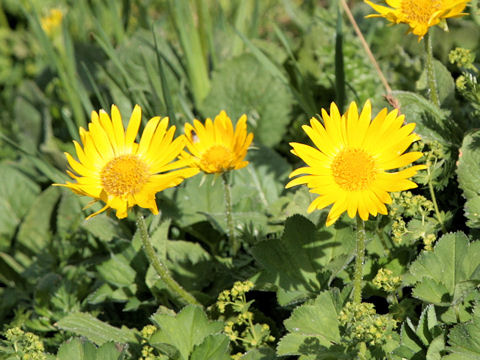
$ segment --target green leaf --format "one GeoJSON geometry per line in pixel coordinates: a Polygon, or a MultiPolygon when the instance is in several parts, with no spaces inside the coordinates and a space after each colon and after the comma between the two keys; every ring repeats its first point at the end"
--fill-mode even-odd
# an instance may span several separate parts
{"type": "Polygon", "coordinates": [[[204,115],[210,117],[216,116],[221,110],[225,110],[234,123],[242,114],[246,114],[248,118],[248,123],[255,136],[254,140],[268,146],[274,146],[280,142],[290,120],[289,114],[293,100],[289,91],[282,81],[268,73],[253,55],[246,54],[225,62],[212,74],[212,86],[209,94],[201,106],[201,110],[204,115]]]}
{"type": "Polygon", "coordinates": [[[38,196],[32,203],[29,211],[21,225],[18,232],[17,239],[20,244],[34,254],[37,254],[49,244],[52,232],[50,225],[53,214],[60,197],[60,190],[55,187],[49,187],[38,196]]]}
{"type": "Polygon", "coordinates": [[[213,360],[230,360],[229,343],[229,339],[226,335],[222,334],[213,334],[206,337],[204,341],[199,345],[195,347],[189,359],[190,360],[202,360],[206,359],[213,360]]]}
{"type": "Polygon", "coordinates": [[[440,109],[421,96],[412,92],[400,91],[392,91],[393,96],[399,103],[400,110],[405,116],[406,123],[414,122],[416,125],[415,132],[421,135],[422,139],[429,141],[435,140],[448,145],[455,145],[459,143],[463,132],[459,130],[457,125],[449,118],[448,113],[444,110],[440,109]]]}
{"type": "Polygon", "coordinates": [[[77,229],[77,228],[84,218],[81,208],[79,197],[71,191],[66,191],[62,191],[61,199],[58,207],[57,218],[57,232],[63,237],[67,236],[77,229]]]}
{"type": "Polygon", "coordinates": [[[459,186],[463,191],[463,195],[466,200],[464,207],[464,213],[466,218],[468,219],[466,224],[471,228],[480,228],[480,183],[476,180],[480,170],[480,130],[475,131],[467,134],[464,139],[460,150],[457,171],[459,186]]]}
{"type": "Polygon", "coordinates": [[[106,281],[111,284],[115,285],[119,287],[127,287],[135,283],[136,271],[130,266],[129,261],[123,254],[115,254],[117,255],[112,255],[110,259],[97,266],[97,270],[100,276],[106,281]]]}
{"type": "Polygon", "coordinates": [[[118,222],[111,218],[105,214],[101,214],[83,222],[82,222],[81,226],[93,235],[103,241],[108,242],[115,238],[119,237],[123,237],[118,222]]]}
{"type": "Polygon", "coordinates": [[[107,342],[112,341],[119,343],[137,343],[137,336],[136,338],[137,331],[126,328],[119,329],[97,319],[88,313],[74,313],[68,315],[57,322],[56,326],[62,330],[69,331],[77,335],[85,337],[97,345],[102,345],[107,342]]]}
{"type": "Polygon", "coordinates": [[[59,349],[57,355],[57,360],[118,360],[123,359],[123,350],[118,348],[116,344],[112,342],[106,343],[97,349],[93,344],[87,341],[83,341],[77,338],[75,338],[62,344],[59,349]]]}
{"type": "Polygon", "coordinates": [[[458,285],[466,281],[476,280],[480,280],[480,242],[469,243],[467,236],[461,232],[446,234],[440,238],[432,252],[423,252],[410,267],[410,273],[415,279],[417,283],[413,291],[413,295],[418,298],[437,305],[446,306],[450,305],[453,301],[456,291],[465,291],[463,286],[461,290],[458,285]]]}
{"type": "MultiPolygon", "coordinates": [[[[453,78],[451,74],[445,66],[438,60],[434,59],[433,65],[434,65],[435,78],[437,83],[438,95],[440,102],[443,104],[453,98],[455,91],[455,83],[453,78]]],[[[424,90],[428,91],[429,88],[427,78],[427,69],[425,68],[420,77],[417,83],[417,90],[424,90]]]]}
{"type": "Polygon", "coordinates": [[[245,353],[240,359],[243,360],[273,360],[277,359],[276,354],[275,356],[275,351],[269,348],[260,348],[258,349],[253,349],[245,353]]]}
{"type": "Polygon", "coordinates": [[[321,349],[328,349],[332,344],[340,342],[340,336],[338,318],[338,305],[332,293],[328,292],[323,292],[310,304],[305,304],[295,309],[289,319],[285,320],[284,324],[289,333],[280,340],[277,349],[277,354],[281,356],[290,355],[313,355],[321,349]]]}
{"type": "Polygon", "coordinates": [[[286,291],[300,291],[305,299],[322,289],[350,260],[350,255],[354,249],[355,244],[352,229],[340,221],[330,228],[324,227],[317,230],[313,224],[301,215],[295,215],[287,219],[284,232],[281,239],[273,239],[260,242],[252,249],[252,254],[265,270],[259,281],[274,284],[286,291]]]}
{"type": "Polygon", "coordinates": [[[442,359],[449,360],[478,360],[480,357],[480,322],[479,307],[477,306],[474,311],[472,320],[466,323],[456,325],[450,332],[448,338],[448,351],[451,353],[442,359]]]}
{"type": "Polygon", "coordinates": [[[160,328],[150,337],[150,343],[159,349],[163,343],[174,347],[179,351],[180,359],[187,360],[195,347],[203,342],[207,336],[218,333],[223,329],[223,322],[219,321],[209,321],[206,315],[200,307],[191,305],[185,307],[175,316],[164,314],[156,314],[152,316],[152,321],[160,328]]]}
{"type": "Polygon", "coordinates": [[[2,179],[0,182],[0,240],[4,239],[9,240],[13,235],[17,226],[30,208],[33,201],[36,196],[40,191],[40,187],[33,181],[13,167],[0,162],[0,172],[2,175],[2,179]]]}

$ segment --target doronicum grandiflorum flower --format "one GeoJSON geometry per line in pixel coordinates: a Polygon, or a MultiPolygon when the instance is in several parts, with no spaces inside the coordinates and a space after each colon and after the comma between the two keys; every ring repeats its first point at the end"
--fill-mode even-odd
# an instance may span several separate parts
{"type": "Polygon", "coordinates": [[[426,167],[423,165],[415,165],[396,172],[391,170],[407,166],[424,155],[420,152],[404,153],[413,142],[421,138],[412,132],[415,127],[414,123],[403,125],[404,118],[396,109],[390,112],[384,107],[372,121],[371,116],[371,104],[368,100],[359,115],[356,103],[352,102],[347,112],[341,116],[336,105],[332,102],[329,114],[322,108],[323,125],[319,120],[312,118],[309,126],[304,124],[303,128],[317,148],[298,143],[289,143],[293,148],[292,153],[301,158],[308,166],[295,169],[289,177],[304,175],[291,180],[286,186],[287,188],[306,183],[312,193],[320,195],[309,205],[308,212],[333,204],[327,218],[326,226],[332,225],[343,212],[347,211],[348,215],[352,218],[358,213],[362,220],[367,220],[370,215],[387,214],[386,204],[393,202],[388,192],[395,192],[418,187],[415,183],[407,179],[426,167]]]}
{"type": "Polygon", "coordinates": [[[247,133],[247,119],[246,115],[242,115],[238,121],[234,130],[232,122],[225,111],[221,111],[212,122],[211,118],[207,118],[204,126],[199,120],[194,120],[193,127],[190,123],[185,124],[185,133],[187,140],[186,145],[190,154],[183,152],[182,158],[190,158],[192,162],[190,165],[196,167],[205,173],[212,174],[221,174],[236,169],[241,169],[247,165],[248,161],[244,160],[248,149],[253,139],[253,133],[247,133]]]}
{"type": "Polygon", "coordinates": [[[74,140],[78,161],[72,157],[69,153],[65,153],[72,170],[66,172],[77,182],[57,185],[68,187],[76,193],[94,198],[94,202],[101,200],[105,203],[104,207],[86,218],[90,218],[110,208],[115,209],[117,218],[126,218],[128,209],[136,205],[149,209],[156,215],[158,211],[155,199],[155,193],[177,185],[187,178],[198,173],[198,169],[187,167],[188,161],[184,160],[174,161],[184,148],[186,139],[183,135],[174,139],[175,126],[168,128],[169,118],[155,117],[149,120],[138,143],[135,141],[138,133],[141,121],[141,107],[136,104],[125,132],[120,113],[116,106],[112,104],[111,117],[103,109],[98,112],[93,111],[87,130],[80,128],[81,145],[74,140]]]}
{"type": "Polygon", "coordinates": [[[391,7],[387,7],[368,0],[364,1],[379,13],[367,16],[370,17],[383,17],[392,22],[397,24],[402,23],[408,24],[410,28],[409,31],[418,36],[420,41],[428,32],[429,28],[438,24],[448,18],[455,17],[459,17],[465,15],[463,11],[470,0],[386,0],[386,3],[391,7]]]}

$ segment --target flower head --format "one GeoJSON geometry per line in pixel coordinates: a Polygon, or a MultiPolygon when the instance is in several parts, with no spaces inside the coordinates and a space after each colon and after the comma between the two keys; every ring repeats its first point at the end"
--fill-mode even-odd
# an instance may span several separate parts
{"type": "Polygon", "coordinates": [[[465,9],[466,5],[470,0],[386,0],[386,3],[392,7],[387,7],[382,5],[376,4],[368,0],[364,1],[379,13],[368,17],[384,17],[388,20],[394,23],[404,23],[410,26],[409,32],[411,32],[419,37],[419,41],[424,37],[430,27],[437,25],[444,19],[454,17],[459,17],[465,15],[462,11],[465,9]]]}
{"type": "Polygon", "coordinates": [[[367,220],[370,214],[376,217],[377,213],[388,214],[385,205],[392,202],[389,193],[417,187],[416,184],[408,179],[426,166],[418,164],[396,172],[391,171],[397,168],[407,166],[421,157],[422,152],[410,152],[403,154],[413,142],[421,138],[412,132],[416,125],[412,123],[403,126],[404,117],[396,109],[388,113],[386,107],[371,121],[371,103],[367,101],[359,115],[356,103],[352,102],[347,112],[341,116],[336,105],[332,102],[329,114],[322,108],[323,124],[315,118],[311,119],[310,126],[304,125],[303,129],[313,142],[317,148],[298,143],[291,143],[292,153],[304,160],[308,166],[294,170],[289,176],[305,175],[291,180],[286,186],[287,188],[301,184],[307,184],[311,192],[320,195],[309,205],[308,212],[323,208],[333,203],[327,219],[327,226],[332,225],[343,212],[347,211],[348,215],[352,218],[358,213],[361,219],[367,220]]]}
{"type": "Polygon", "coordinates": [[[138,144],[135,140],[137,136],[141,121],[141,108],[137,105],[133,110],[126,132],[124,129],[120,113],[116,106],[112,104],[111,117],[103,110],[92,112],[91,119],[87,130],[80,128],[81,145],[74,140],[78,161],[72,157],[69,153],[65,153],[69,164],[74,172],[66,171],[77,182],[64,184],[54,184],[67,187],[78,194],[92,197],[96,201],[101,200],[106,204],[102,209],[87,218],[93,217],[109,208],[115,209],[117,218],[125,218],[127,214],[127,209],[136,205],[150,209],[154,215],[158,213],[155,197],[156,193],[170,187],[176,186],[186,178],[196,174],[199,170],[188,167],[184,169],[188,162],[184,160],[173,161],[183,149],[185,144],[185,137],[181,136],[173,140],[175,126],[168,128],[168,118],[155,117],[149,120],[138,144]]]}
{"type": "Polygon", "coordinates": [[[63,14],[61,10],[54,8],[49,10],[49,12],[47,16],[41,18],[41,26],[44,31],[48,34],[51,34],[61,25],[63,17],[63,14]]]}
{"type": "Polygon", "coordinates": [[[240,169],[246,166],[249,162],[244,160],[248,149],[253,139],[253,133],[247,134],[247,119],[246,115],[241,116],[236,125],[235,131],[231,120],[223,110],[215,118],[213,122],[210,118],[206,118],[205,127],[199,120],[194,120],[193,127],[190,123],[185,124],[185,133],[187,140],[187,147],[190,153],[183,152],[182,158],[191,158],[192,165],[206,173],[215,173],[219,174],[236,169],[240,169]]]}

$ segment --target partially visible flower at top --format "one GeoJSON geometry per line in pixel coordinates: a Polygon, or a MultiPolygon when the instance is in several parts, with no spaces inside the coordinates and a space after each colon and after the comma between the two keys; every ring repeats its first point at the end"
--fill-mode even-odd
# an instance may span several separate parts
{"type": "Polygon", "coordinates": [[[394,23],[404,23],[410,26],[409,32],[411,32],[419,37],[419,42],[426,34],[431,26],[435,26],[445,19],[453,17],[459,17],[465,15],[463,11],[470,0],[385,0],[390,7],[380,5],[368,0],[363,0],[379,13],[367,16],[369,17],[383,17],[394,23]]]}
{"type": "Polygon", "coordinates": [[[225,112],[221,111],[215,118],[213,122],[210,118],[206,118],[205,127],[199,120],[194,120],[193,127],[190,123],[185,124],[185,133],[187,140],[187,146],[189,153],[185,152],[182,154],[182,158],[191,160],[193,166],[208,174],[220,174],[228,171],[245,167],[248,163],[244,158],[253,139],[253,133],[247,134],[247,119],[246,115],[242,115],[238,121],[234,130],[232,122],[225,112]]]}
{"type": "Polygon", "coordinates": [[[78,161],[73,158],[69,153],[65,154],[70,165],[74,172],[66,171],[77,182],[54,185],[67,187],[76,193],[94,198],[94,202],[101,200],[106,204],[103,208],[87,217],[90,218],[110,208],[115,209],[117,217],[121,219],[127,217],[127,209],[137,205],[141,207],[150,209],[153,214],[158,213],[155,197],[156,193],[179,184],[186,178],[191,177],[199,171],[186,166],[189,162],[185,160],[174,161],[184,148],[185,144],[185,137],[181,135],[174,140],[175,126],[168,128],[169,119],[157,117],[150,119],[145,127],[139,143],[135,142],[141,122],[141,107],[136,104],[125,132],[120,113],[116,106],[112,104],[111,117],[103,110],[92,112],[88,131],[80,127],[80,136],[83,147],[74,140],[78,161]]]}
{"type": "Polygon", "coordinates": [[[44,31],[49,35],[53,33],[61,24],[62,23],[63,15],[62,11],[56,8],[52,8],[49,12],[47,16],[41,18],[41,26],[44,31]]]}
{"type": "Polygon", "coordinates": [[[419,169],[425,169],[426,165],[415,165],[397,172],[392,172],[393,169],[407,166],[422,157],[422,152],[410,152],[403,154],[412,143],[421,138],[412,132],[415,127],[414,123],[403,125],[404,115],[398,116],[398,110],[388,111],[384,107],[372,121],[371,116],[371,103],[367,101],[359,115],[356,103],[352,102],[347,112],[342,116],[334,102],[330,107],[330,115],[322,108],[323,124],[315,118],[311,119],[310,126],[304,125],[303,129],[313,142],[317,148],[298,143],[289,143],[293,148],[291,152],[305,161],[308,166],[295,169],[289,177],[300,176],[290,181],[285,187],[289,187],[306,183],[312,193],[321,195],[312,201],[308,209],[309,212],[323,208],[333,203],[326,222],[327,227],[332,225],[343,212],[347,211],[348,215],[352,218],[358,213],[362,220],[367,220],[369,215],[388,214],[385,205],[392,202],[389,192],[401,191],[417,187],[415,183],[409,180],[419,169]]]}

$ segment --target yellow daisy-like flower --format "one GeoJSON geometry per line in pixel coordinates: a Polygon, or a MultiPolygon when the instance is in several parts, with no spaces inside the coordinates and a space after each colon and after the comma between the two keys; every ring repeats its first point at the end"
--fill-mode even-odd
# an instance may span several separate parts
{"type": "Polygon", "coordinates": [[[194,120],[193,127],[190,123],[185,124],[185,133],[187,140],[187,147],[190,153],[183,152],[182,158],[190,158],[193,166],[208,174],[215,173],[219,174],[236,169],[240,169],[246,166],[249,162],[244,160],[248,149],[253,139],[253,133],[247,134],[247,119],[246,115],[241,116],[236,125],[235,131],[231,120],[223,110],[215,118],[213,122],[210,118],[206,118],[205,127],[199,120],[194,120]]]}
{"type": "Polygon", "coordinates": [[[410,26],[409,32],[411,32],[419,37],[419,41],[424,37],[430,27],[439,24],[441,20],[453,17],[459,17],[465,15],[463,11],[470,0],[385,0],[390,7],[380,5],[368,0],[364,1],[380,14],[369,15],[368,17],[384,17],[388,20],[394,23],[404,23],[410,26]]]}
{"type": "Polygon", "coordinates": [[[139,143],[135,142],[141,122],[141,108],[137,105],[133,110],[126,132],[124,129],[120,113],[116,106],[112,104],[111,117],[103,110],[92,112],[88,131],[80,127],[80,134],[82,146],[74,140],[78,161],[73,158],[69,153],[65,153],[69,164],[75,173],[66,171],[77,182],[57,185],[67,187],[76,193],[94,198],[94,202],[100,200],[106,204],[102,209],[86,218],[88,219],[110,208],[115,209],[117,218],[125,218],[127,214],[127,209],[136,205],[150,209],[154,215],[158,213],[155,197],[156,193],[165,189],[176,186],[186,178],[196,174],[199,170],[188,167],[184,168],[189,162],[184,160],[173,161],[181,152],[185,145],[185,139],[183,135],[173,140],[175,130],[175,126],[168,128],[169,118],[155,117],[149,120],[144,130],[139,143]]]}
{"type": "Polygon", "coordinates": [[[289,188],[296,185],[307,184],[311,192],[320,195],[309,205],[308,212],[323,208],[333,203],[326,222],[327,227],[332,225],[343,212],[347,211],[348,215],[352,218],[358,213],[361,219],[367,220],[370,215],[387,214],[386,204],[393,202],[389,193],[418,187],[415,183],[407,179],[426,167],[422,165],[415,165],[394,173],[392,170],[408,165],[422,157],[422,152],[410,152],[403,154],[412,143],[420,139],[418,135],[412,133],[415,127],[414,123],[403,125],[404,117],[395,110],[389,112],[385,108],[371,121],[371,105],[368,100],[359,115],[356,103],[352,102],[347,112],[341,116],[336,105],[332,102],[329,114],[322,108],[323,124],[315,118],[311,119],[310,126],[304,125],[303,129],[318,149],[299,143],[291,143],[291,152],[305,161],[308,166],[294,170],[289,176],[305,175],[292,180],[285,186],[289,188]]]}

